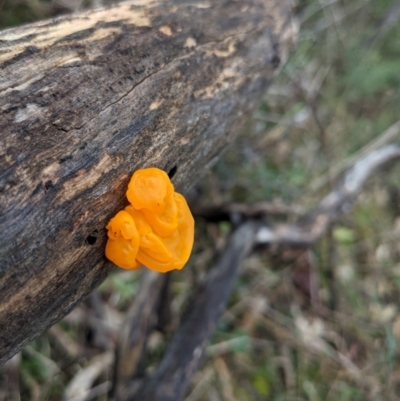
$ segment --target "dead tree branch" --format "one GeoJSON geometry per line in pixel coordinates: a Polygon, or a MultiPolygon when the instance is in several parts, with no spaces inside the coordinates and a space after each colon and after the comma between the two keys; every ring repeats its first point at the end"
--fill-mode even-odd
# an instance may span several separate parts
{"type": "Polygon", "coordinates": [[[270,215],[276,216],[277,215],[287,215],[298,216],[304,214],[304,209],[298,205],[287,205],[281,202],[259,202],[252,205],[248,205],[240,203],[235,203],[209,206],[195,205],[190,207],[195,217],[200,217],[209,222],[229,221],[236,222],[240,222],[246,219],[258,219],[270,215]]]}
{"type": "Polygon", "coordinates": [[[111,216],[125,205],[124,192],[130,175],[138,168],[153,166],[175,172],[174,183],[179,191],[184,191],[212,164],[258,105],[296,33],[290,1],[273,0],[209,1],[152,0],[148,1],[130,0],[111,7],[66,16],[0,32],[0,328],[0,363],[11,357],[23,346],[64,316],[108,275],[113,267],[104,257],[106,238],[104,227],[111,216]]]}
{"type": "Polygon", "coordinates": [[[345,175],[339,185],[335,188],[321,201],[317,207],[302,218],[296,224],[280,224],[273,226],[269,226],[265,225],[260,228],[257,234],[257,243],[262,244],[296,245],[307,246],[312,245],[318,241],[327,229],[338,216],[349,211],[356,197],[369,177],[380,167],[400,157],[400,144],[393,144],[372,152],[359,160],[354,165],[345,175]]]}

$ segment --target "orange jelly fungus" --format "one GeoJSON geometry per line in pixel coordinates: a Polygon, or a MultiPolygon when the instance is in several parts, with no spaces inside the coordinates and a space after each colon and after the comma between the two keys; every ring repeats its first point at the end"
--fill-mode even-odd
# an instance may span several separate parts
{"type": "Polygon", "coordinates": [[[184,197],[174,191],[174,187],[166,173],[158,168],[149,168],[136,171],[131,178],[126,195],[130,204],[123,210],[119,212],[111,219],[106,227],[108,231],[108,241],[106,247],[106,257],[118,266],[127,269],[138,269],[142,264],[152,270],[164,273],[176,269],[182,269],[189,258],[192,249],[194,237],[194,220],[184,197]]]}

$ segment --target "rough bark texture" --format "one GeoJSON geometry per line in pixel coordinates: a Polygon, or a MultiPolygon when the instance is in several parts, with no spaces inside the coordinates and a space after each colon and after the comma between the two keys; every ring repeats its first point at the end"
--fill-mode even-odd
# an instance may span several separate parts
{"type": "Polygon", "coordinates": [[[178,190],[184,191],[207,169],[238,131],[248,115],[257,105],[295,34],[290,3],[281,0],[199,1],[150,1],[128,2],[112,8],[96,10],[0,32],[0,363],[5,361],[36,336],[60,319],[105,278],[113,267],[103,256],[106,237],[104,227],[109,218],[126,203],[124,193],[130,175],[137,168],[156,166],[168,171],[175,170],[174,182],[178,190]]]}

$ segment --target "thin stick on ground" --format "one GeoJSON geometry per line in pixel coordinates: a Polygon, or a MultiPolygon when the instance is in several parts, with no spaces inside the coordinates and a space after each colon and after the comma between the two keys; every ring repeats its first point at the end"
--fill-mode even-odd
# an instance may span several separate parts
{"type": "Polygon", "coordinates": [[[190,206],[194,216],[203,218],[209,222],[217,222],[225,220],[228,221],[239,220],[240,223],[245,219],[257,219],[266,215],[288,215],[299,216],[304,214],[305,210],[299,205],[287,205],[281,202],[274,201],[274,202],[261,201],[250,205],[239,203],[233,203],[207,206],[197,205],[190,206]]]}
{"type": "Polygon", "coordinates": [[[135,300],[128,312],[126,321],[121,329],[120,336],[116,351],[116,358],[113,375],[113,384],[109,395],[112,399],[116,398],[125,382],[134,378],[137,372],[144,351],[148,336],[149,331],[154,327],[155,322],[154,318],[159,301],[162,287],[168,276],[155,273],[156,272],[146,272],[139,292],[135,300]]]}
{"type": "Polygon", "coordinates": [[[400,157],[400,144],[392,144],[372,152],[367,155],[355,163],[353,167],[346,173],[342,182],[338,185],[319,203],[317,207],[301,219],[296,224],[280,224],[273,226],[262,225],[257,234],[257,242],[260,244],[274,244],[289,245],[310,246],[317,242],[332,223],[340,215],[349,211],[357,195],[369,177],[381,166],[400,157]]]}
{"type": "Polygon", "coordinates": [[[377,149],[396,139],[400,133],[400,120],[399,120],[382,133],[376,138],[372,141],[367,144],[354,154],[346,159],[342,160],[334,166],[326,173],[319,177],[313,182],[311,184],[311,189],[314,191],[321,189],[325,185],[331,180],[337,177],[356,162],[362,158],[366,157],[368,154],[377,149]]]}

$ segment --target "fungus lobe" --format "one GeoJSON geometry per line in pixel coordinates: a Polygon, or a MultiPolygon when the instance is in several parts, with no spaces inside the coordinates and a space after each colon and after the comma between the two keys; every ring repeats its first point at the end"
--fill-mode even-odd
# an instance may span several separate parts
{"type": "Polygon", "coordinates": [[[166,173],[158,168],[148,168],[136,171],[131,178],[126,195],[130,204],[123,210],[119,212],[111,219],[106,227],[108,231],[108,240],[105,253],[107,258],[118,266],[127,269],[136,269],[142,265],[156,271],[164,273],[176,269],[182,269],[189,258],[192,249],[194,237],[194,220],[184,197],[174,191],[174,187],[166,173]]]}

